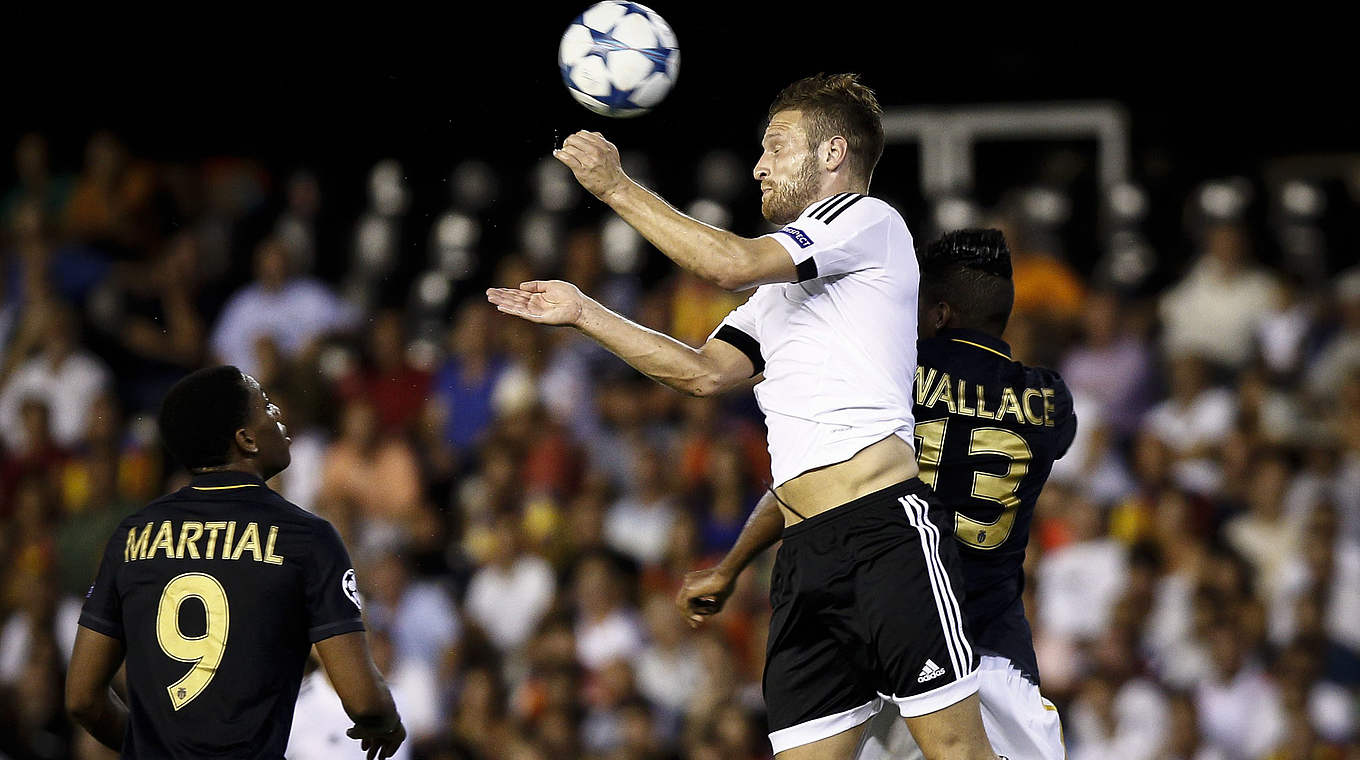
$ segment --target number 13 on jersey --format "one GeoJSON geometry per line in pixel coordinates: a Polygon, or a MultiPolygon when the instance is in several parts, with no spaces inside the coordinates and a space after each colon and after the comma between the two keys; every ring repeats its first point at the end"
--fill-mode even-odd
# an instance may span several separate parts
{"type": "MultiPolygon", "coordinates": [[[[1032,455],[1028,442],[1017,433],[1002,428],[982,427],[971,430],[968,452],[970,456],[995,455],[1007,458],[1007,472],[1002,475],[979,471],[973,473],[971,496],[1001,505],[1002,511],[995,521],[987,522],[977,521],[956,510],[955,531],[957,539],[965,545],[982,550],[996,549],[1009,537],[1020,500],[1017,492],[1021,481],[1028,470],[1032,455]]],[[[917,423],[914,435],[917,442],[919,478],[938,493],[938,472],[942,459],[949,418],[917,423]]],[[[942,495],[947,504],[949,495],[942,495]]]]}
{"type": "Polygon", "coordinates": [[[204,573],[184,573],[170,580],[163,590],[158,606],[156,628],[159,646],[171,659],[194,664],[186,674],[167,688],[173,708],[177,711],[199,696],[215,676],[223,656],[230,626],[228,601],[225,591],[217,579],[204,573]],[[191,598],[199,599],[205,609],[205,630],[201,636],[186,636],[179,626],[180,609],[184,602],[191,598]]]}

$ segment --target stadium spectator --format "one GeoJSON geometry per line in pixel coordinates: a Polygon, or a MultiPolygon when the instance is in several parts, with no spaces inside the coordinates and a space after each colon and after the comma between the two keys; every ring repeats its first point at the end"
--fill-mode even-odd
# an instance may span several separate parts
{"type": "Polygon", "coordinates": [[[356,398],[347,402],[341,410],[339,435],[326,452],[317,498],[317,509],[327,515],[335,515],[335,524],[347,526],[356,531],[357,546],[369,548],[394,546],[404,542],[411,536],[417,517],[425,507],[417,458],[406,439],[381,431],[374,406],[365,398],[356,398]]]}
{"type": "Polygon", "coordinates": [[[330,334],[350,330],[358,323],[359,313],[353,306],[342,300],[320,281],[292,273],[285,244],[277,238],[267,238],[255,249],[255,281],[232,295],[225,305],[212,332],[210,343],[213,354],[223,363],[232,364],[253,376],[262,364],[257,353],[257,341],[263,337],[271,339],[285,357],[292,359],[313,346],[316,341],[330,334]]]}
{"type": "Polygon", "coordinates": [[[476,444],[493,418],[492,396],[498,382],[511,365],[509,361],[494,349],[490,313],[470,299],[458,308],[448,335],[449,356],[435,374],[431,383],[431,401],[437,405],[437,419],[441,420],[445,443],[456,452],[465,453],[476,444]]]}
{"type": "Polygon", "coordinates": [[[365,585],[365,617],[374,628],[390,632],[394,661],[404,663],[411,662],[435,672],[441,667],[449,649],[459,641],[462,634],[462,621],[447,591],[436,582],[414,578],[408,561],[399,553],[384,553],[366,567],[361,575],[371,576],[365,585]]]}
{"type": "Polygon", "coordinates": [[[100,131],[92,135],[86,147],[84,171],[77,179],[64,211],[63,226],[66,233],[79,240],[126,249],[136,249],[151,243],[154,234],[149,216],[156,182],[153,167],[130,156],[125,145],[110,132],[100,131]]]}
{"type": "Polygon", "coordinates": [[[375,316],[368,329],[367,349],[362,363],[340,382],[340,394],[347,399],[362,398],[373,404],[378,415],[378,422],[383,433],[408,433],[419,417],[428,395],[430,373],[414,366],[407,359],[405,331],[401,314],[394,310],[385,310],[375,316]]]}
{"type": "Polygon", "coordinates": [[[1183,278],[1160,298],[1159,309],[1163,330],[1163,350],[1170,357],[1190,352],[1198,354],[1213,362],[1239,370],[1252,358],[1255,346],[1254,339],[1266,305],[1278,302],[1278,282],[1274,276],[1251,262],[1251,236],[1239,223],[1223,222],[1209,225],[1203,233],[1202,249],[1183,278]]]}
{"type": "Polygon", "coordinates": [[[610,546],[643,565],[658,564],[664,557],[677,509],[674,491],[670,483],[671,473],[669,458],[661,451],[645,444],[635,448],[634,474],[631,487],[608,508],[604,523],[605,537],[610,546]]]}
{"type": "Polygon", "coordinates": [[[527,642],[552,604],[556,590],[556,581],[552,569],[544,559],[522,549],[521,527],[515,514],[504,512],[497,517],[489,538],[490,547],[481,567],[470,579],[464,604],[470,620],[480,626],[497,648],[506,653],[518,652],[527,642]]]}
{"type": "Polygon", "coordinates": [[[630,659],[641,653],[644,643],[642,626],[635,609],[627,603],[617,559],[607,552],[595,551],[583,556],[575,568],[573,580],[573,598],[577,612],[575,625],[576,655],[581,664],[590,671],[597,671],[616,659],[630,659]]]}
{"type": "Polygon", "coordinates": [[[1310,362],[1306,375],[1307,389],[1315,401],[1325,403],[1339,395],[1348,375],[1360,367],[1360,267],[1355,267],[1337,277],[1334,283],[1334,294],[1339,314],[1339,322],[1336,332],[1326,340],[1314,361],[1310,362]]]}
{"type": "Polygon", "coordinates": [[[1212,492],[1219,484],[1220,470],[1213,456],[1217,446],[1224,442],[1237,418],[1237,403],[1232,391],[1210,384],[1209,368],[1203,356],[1190,353],[1174,355],[1169,362],[1169,398],[1150,409],[1143,421],[1144,428],[1161,438],[1174,454],[1173,478],[1178,485],[1202,493],[1212,492]]]}
{"type": "Polygon", "coordinates": [[[0,223],[7,232],[12,228],[15,214],[21,206],[32,204],[39,210],[44,218],[59,219],[71,191],[71,178],[53,174],[49,165],[48,140],[42,133],[29,132],[18,139],[14,153],[14,161],[17,184],[8,191],[0,202],[0,223]]]}
{"type": "Polygon", "coordinates": [[[0,436],[8,447],[17,450],[26,448],[28,433],[21,421],[21,409],[26,400],[33,399],[45,404],[50,414],[51,435],[55,444],[64,448],[72,447],[82,440],[90,423],[90,412],[98,397],[111,389],[112,377],[105,363],[80,345],[78,337],[78,317],[68,306],[54,305],[47,309],[41,327],[41,351],[19,366],[0,392],[0,436]]]}

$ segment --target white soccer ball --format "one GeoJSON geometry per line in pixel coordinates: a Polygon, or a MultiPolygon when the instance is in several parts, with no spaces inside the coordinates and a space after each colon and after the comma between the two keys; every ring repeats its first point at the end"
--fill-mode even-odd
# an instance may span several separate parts
{"type": "Polygon", "coordinates": [[[559,49],[559,63],[564,82],[573,98],[590,110],[608,117],[634,117],[648,112],[662,100],[672,87],[678,74],[680,56],[676,37],[668,23],[652,10],[638,3],[608,0],[594,4],[574,20],[563,35],[559,49]]]}

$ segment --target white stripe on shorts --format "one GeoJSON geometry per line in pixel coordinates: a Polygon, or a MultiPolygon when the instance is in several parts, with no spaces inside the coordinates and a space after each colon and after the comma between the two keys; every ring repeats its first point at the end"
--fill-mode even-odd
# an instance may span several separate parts
{"type": "Polygon", "coordinates": [[[940,533],[928,517],[928,504],[911,494],[899,499],[910,524],[917,529],[920,537],[931,587],[956,679],[962,678],[971,671],[972,651],[963,631],[961,611],[938,551],[940,533]]]}

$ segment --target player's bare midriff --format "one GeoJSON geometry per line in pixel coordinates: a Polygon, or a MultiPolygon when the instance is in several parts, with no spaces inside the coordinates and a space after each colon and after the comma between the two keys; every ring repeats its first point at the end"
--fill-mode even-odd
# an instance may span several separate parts
{"type": "Polygon", "coordinates": [[[786,527],[790,526],[874,492],[917,476],[918,469],[913,448],[895,433],[861,450],[848,460],[807,471],[787,481],[775,489],[776,496],[803,516],[798,516],[781,504],[786,527]]]}

